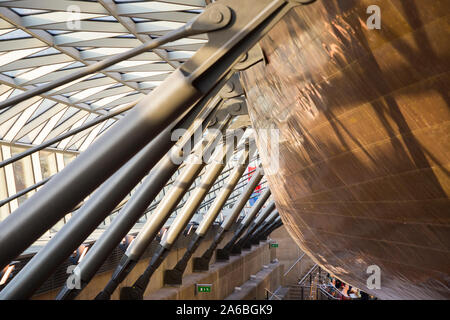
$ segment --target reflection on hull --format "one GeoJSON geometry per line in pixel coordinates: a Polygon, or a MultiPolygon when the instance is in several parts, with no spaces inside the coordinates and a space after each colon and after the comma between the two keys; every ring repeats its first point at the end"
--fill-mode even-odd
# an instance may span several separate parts
{"type": "MultiPolygon", "coordinates": [[[[450,25],[449,20],[450,2],[446,0],[390,0],[376,1],[381,10],[381,30],[368,30],[366,25],[368,1],[344,0],[320,0],[313,4],[293,10],[260,43],[267,59],[267,65],[259,64],[244,72],[242,77],[249,103],[250,114],[254,128],[276,128],[280,130],[280,167],[275,174],[269,174],[268,179],[284,223],[301,248],[327,270],[345,282],[384,299],[450,299],[450,227],[450,137],[449,84],[450,80],[450,25]],[[366,288],[369,265],[378,265],[381,270],[381,290],[366,288]]],[[[257,137],[258,150],[270,150],[270,143],[261,135],[257,137]]],[[[275,163],[262,153],[263,167],[268,168],[275,163]]]]}

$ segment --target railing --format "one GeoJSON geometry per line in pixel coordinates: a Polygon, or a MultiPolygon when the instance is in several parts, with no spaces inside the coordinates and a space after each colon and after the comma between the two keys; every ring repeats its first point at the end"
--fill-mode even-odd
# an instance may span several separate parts
{"type": "Polygon", "coordinates": [[[328,300],[341,300],[343,299],[343,295],[342,294],[338,289],[331,285],[324,285],[324,284],[319,287],[319,289],[320,291],[330,299],[328,300]]]}
{"type": "MultiPolygon", "coordinates": [[[[309,270],[301,279],[296,285],[292,285],[288,287],[289,289],[286,295],[285,299],[288,300],[335,300],[337,299],[322,289],[321,285],[322,275],[322,269],[315,263],[309,270]],[[315,277],[319,283],[313,284],[313,280],[315,277]],[[305,282],[309,279],[309,284],[305,286],[305,282]]],[[[302,255],[298,260],[285,274],[289,273],[291,269],[299,261],[304,257],[302,255]]]]}
{"type": "Polygon", "coordinates": [[[285,296],[284,300],[338,300],[338,299],[329,294],[325,291],[318,287],[315,288],[316,292],[315,299],[312,299],[312,297],[310,293],[311,291],[311,286],[299,285],[291,285],[293,286],[289,286],[287,294],[285,296]]]}
{"type": "Polygon", "coordinates": [[[293,268],[302,260],[305,255],[305,253],[303,253],[294,263],[286,272],[283,276],[284,277],[286,277],[293,268]]]}
{"type": "MultiPolygon", "coordinates": [[[[298,283],[300,285],[301,285],[305,282],[308,277],[310,277],[310,280],[312,280],[312,275],[315,270],[318,266],[319,265],[315,264],[314,265],[303,277],[298,283]]],[[[319,271],[320,273],[320,270],[319,271]]]]}
{"type": "Polygon", "coordinates": [[[283,300],[279,295],[278,297],[277,292],[281,289],[283,288],[281,286],[279,287],[275,290],[276,291],[272,293],[271,291],[266,288],[265,287],[266,295],[266,299],[269,300],[275,300],[273,299],[274,297],[279,300],[283,300]],[[269,298],[269,294],[271,294],[271,295],[269,298]]]}

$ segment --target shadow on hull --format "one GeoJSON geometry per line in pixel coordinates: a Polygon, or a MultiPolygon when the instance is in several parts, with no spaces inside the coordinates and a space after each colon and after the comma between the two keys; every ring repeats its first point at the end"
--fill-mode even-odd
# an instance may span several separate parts
{"type": "Polygon", "coordinates": [[[450,200],[450,110],[449,106],[450,60],[450,2],[445,0],[426,1],[379,0],[377,4],[381,10],[381,30],[369,30],[366,24],[369,2],[348,0],[319,0],[314,4],[293,9],[260,43],[267,59],[266,66],[261,63],[244,72],[242,78],[249,104],[249,110],[254,129],[279,129],[279,169],[270,154],[274,152],[272,143],[263,135],[258,135],[257,142],[265,169],[271,169],[267,177],[285,226],[302,249],[327,270],[346,282],[382,299],[450,299],[450,200]],[[366,283],[369,276],[366,271],[371,264],[381,268],[381,289],[367,290],[366,283]]]}

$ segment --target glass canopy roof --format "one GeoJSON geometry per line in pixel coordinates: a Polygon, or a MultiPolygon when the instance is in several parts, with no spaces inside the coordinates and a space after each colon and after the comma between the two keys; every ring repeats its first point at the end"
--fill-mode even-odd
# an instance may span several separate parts
{"type": "MultiPolygon", "coordinates": [[[[179,27],[201,13],[206,0],[127,1],[123,0],[74,1],[56,0],[22,0],[10,1],[0,0],[0,101],[58,78],[107,57],[130,49],[179,27]]],[[[193,54],[206,40],[206,36],[202,35],[171,42],[157,49],[116,64],[102,71],[72,82],[0,112],[0,142],[22,145],[36,145],[79,126],[97,117],[136,101],[156,87],[176,68],[193,54]]],[[[85,149],[122,115],[119,115],[54,145],[57,150],[80,151],[85,149]]]]}
{"type": "MultiPolygon", "coordinates": [[[[197,16],[210,1],[200,0],[164,0],[160,1],[118,0],[73,1],[65,0],[20,0],[10,1],[0,0],[0,102],[26,91],[32,89],[110,56],[128,50],[177,28],[197,16]]],[[[0,111],[0,161],[61,135],[99,117],[132,104],[154,89],[174,70],[193,55],[206,41],[205,34],[175,41],[153,50],[123,61],[103,70],[59,87],[51,91],[0,111]]],[[[0,199],[17,196],[19,192],[37,185],[58,172],[123,116],[125,112],[54,144],[49,148],[35,153],[0,169],[0,199]]],[[[23,195],[0,206],[0,221],[16,209],[39,188],[34,188],[23,195]]]]}
{"type": "MultiPolygon", "coordinates": [[[[0,0],[0,101],[37,87],[115,54],[128,50],[177,28],[196,17],[211,0],[131,0],[75,0],[22,0],[10,1],[0,0]]],[[[0,111],[0,162],[63,134],[97,118],[132,104],[157,87],[166,77],[194,54],[207,41],[206,34],[175,41],[112,66],[0,111]]],[[[9,200],[0,204],[0,221],[4,219],[38,190],[43,183],[61,170],[126,113],[124,112],[56,143],[49,147],[0,168],[0,200],[9,200]]],[[[230,172],[228,166],[199,210],[199,215],[203,215],[230,172]]],[[[70,213],[41,238],[44,243],[71,218],[70,213]]],[[[148,211],[152,212],[179,173],[178,170],[171,181],[153,202],[148,211]]],[[[249,177],[242,177],[239,187],[232,194],[229,203],[234,202],[247,183],[249,177]]],[[[189,196],[190,191],[185,194],[181,205],[173,212],[174,216],[189,196]]],[[[113,214],[117,214],[130,196],[122,201],[113,214]]],[[[253,159],[249,167],[256,167],[260,161],[253,159]]],[[[103,224],[108,224],[112,217],[108,217],[103,224]]],[[[199,183],[201,177],[198,177],[193,188],[199,183]]]]}

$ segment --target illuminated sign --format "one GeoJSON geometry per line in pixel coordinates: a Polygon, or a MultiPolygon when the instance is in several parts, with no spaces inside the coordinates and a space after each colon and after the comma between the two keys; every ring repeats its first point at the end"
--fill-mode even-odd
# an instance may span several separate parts
{"type": "Polygon", "coordinates": [[[198,284],[196,285],[197,287],[197,292],[202,293],[207,293],[211,292],[211,289],[212,285],[210,284],[198,284]]]}

